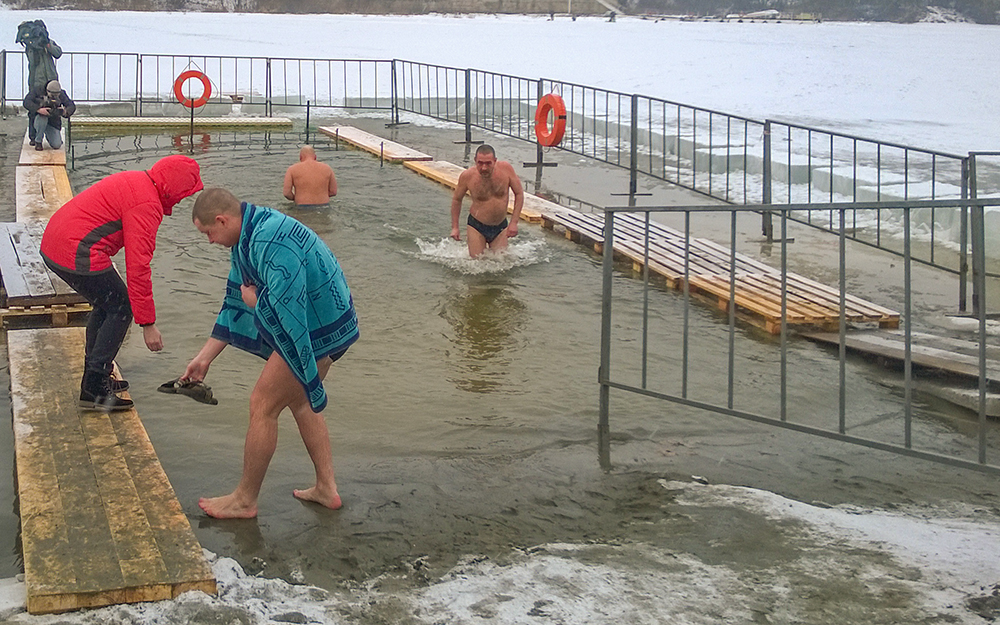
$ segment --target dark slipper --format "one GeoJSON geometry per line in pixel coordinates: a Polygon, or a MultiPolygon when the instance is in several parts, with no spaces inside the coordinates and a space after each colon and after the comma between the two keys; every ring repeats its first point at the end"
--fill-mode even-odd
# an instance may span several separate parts
{"type": "Polygon", "coordinates": [[[202,382],[196,382],[192,381],[182,382],[179,377],[159,386],[157,390],[164,393],[185,395],[199,402],[212,405],[218,405],[218,400],[214,398],[211,388],[202,382]]]}

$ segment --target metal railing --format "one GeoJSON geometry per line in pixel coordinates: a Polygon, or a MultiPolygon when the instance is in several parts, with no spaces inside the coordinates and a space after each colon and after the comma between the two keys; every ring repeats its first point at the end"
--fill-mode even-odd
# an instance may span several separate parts
{"type": "MultiPolygon", "coordinates": [[[[855,203],[731,206],[605,207],[600,370],[599,447],[602,465],[611,466],[609,406],[611,388],[686,406],[926,460],[1000,474],[1000,449],[988,445],[986,407],[987,379],[985,306],[978,309],[978,418],[972,443],[961,433],[950,434],[936,422],[914,415],[913,339],[916,311],[913,294],[911,234],[914,217],[919,211],[969,208],[976,263],[983,263],[984,208],[1000,206],[999,199],[896,201],[855,203]],[[852,410],[849,398],[846,339],[848,323],[846,314],[849,214],[853,210],[900,210],[904,234],[902,284],[881,284],[881,292],[902,293],[902,301],[889,303],[902,309],[902,331],[904,336],[903,405],[891,404],[887,416],[872,420],[872,406],[866,403],[852,410]],[[737,307],[732,289],[727,304],[728,323],[724,331],[714,320],[693,332],[691,301],[691,216],[713,213],[728,217],[734,251],[738,215],[764,210],[776,212],[780,226],[781,322],[778,348],[755,341],[752,348],[753,366],[741,367],[737,361],[737,307]],[[791,355],[788,319],[788,260],[787,225],[795,211],[833,210],[839,239],[839,340],[837,361],[791,355]],[[616,297],[613,291],[615,265],[614,240],[616,214],[631,213],[648,222],[653,213],[683,215],[685,244],[682,299],[678,305],[677,298],[658,297],[649,272],[649,262],[644,263],[641,296],[616,297]],[[808,406],[793,405],[788,390],[799,386],[790,380],[794,374],[796,380],[837,378],[836,399],[827,403],[810,401],[808,406]],[[694,350],[690,342],[706,333],[713,333],[713,346],[725,342],[727,350],[696,370],[693,359],[706,357],[707,350],[694,350]],[[678,320],[657,335],[652,329],[652,321],[661,318],[678,320]],[[825,424],[819,406],[837,405],[825,424]],[[627,303],[640,310],[620,311],[612,325],[614,309],[627,303]],[[753,370],[754,379],[737,381],[739,371],[753,370]],[[953,450],[960,448],[975,458],[954,456],[953,450]],[[714,384],[705,384],[703,377],[714,377],[714,384]],[[762,362],[772,363],[768,373],[762,362]],[[725,382],[717,375],[726,370],[725,382]]],[[[977,292],[986,295],[985,274],[976,272],[977,292]]],[[[736,285],[736,262],[730,262],[729,284],[736,285]]],[[[649,226],[643,244],[646,257],[650,254],[649,226]]],[[[851,394],[858,392],[856,380],[851,394]]]]}
{"type": "MultiPolygon", "coordinates": [[[[304,108],[308,106],[348,109],[389,110],[394,106],[394,62],[389,60],[325,59],[112,53],[89,53],[67,52],[59,58],[60,82],[73,99],[79,104],[128,104],[136,116],[186,112],[173,95],[174,82],[182,71],[193,69],[206,73],[212,86],[212,94],[208,101],[209,110],[218,110],[221,104],[228,113],[234,103],[241,104],[246,112],[272,115],[274,107],[304,108]]],[[[27,65],[24,53],[4,50],[2,54],[3,77],[0,104],[5,112],[9,101],[20,102],[27,89],[27,65]]]]}
{"type": "MultiPolygon", "coordinates": [[[[982,190],[1000,188],[1000,161],[983,157],[978,168],[970,168],[968,157],[771,120],[760,121],[672,101],[544,78],[531,78],[401,60],[364,60],[66,52],[59,61],[65,88],[79,103],[128,104],[134,115],[177,115],[188,112],[172,96],[175,77],[188,68],[205,72],[214,87],[206,108],[228,115],[238,103],[243,113],[272,115],[275,108],[321,107],[391,111],[393,124],[406,112],[464,126],[466,141],[471,143],[473,127],[534,143],[534,118],[539,98],[549,92],[561,95],[567,107],[566,134],[558,149],[630,170],[629,193],[636,194],[641,173],[732,204],[755,205],[967,198],[972,184],[982,190]]],[[[958,275],[958,310],[966,311],[970,248],[968,214],[961,206],[913,212],[911,260],[958,275]]],[[[897,209],[851,209],[848,238],[901,256],[903,246],[901,212],[897,209]]],[[[19,51],[4,51],[0,110],[4,110],[10,94],[24,94],[27,74],[25,55],[19,51]]],[[[819,207],[787,214],[788,218],[834,232],[836,217],[829,207],[819,207]]],[[[990,277],[1000,277],[1000,257],[989,256],[982,269],[990,277]]],[[[773,240],[770,209],[762,214],[762,234],[773,240]]],[[[987,229],[987,249],[1000,249],[1000,236],[991,238],[987,229]]],[[[538,166],[543,165],[543,148],[538,145],[538,166]]]]}

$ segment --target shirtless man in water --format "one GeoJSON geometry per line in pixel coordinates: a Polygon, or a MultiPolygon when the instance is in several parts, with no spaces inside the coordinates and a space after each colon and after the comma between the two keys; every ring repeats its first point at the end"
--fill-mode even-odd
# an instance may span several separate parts
{"type": "Polygon", "coordinates": [[[521,182],[510,163],[496,160],[495,149],[485,144],[479,147],[475,156],[475,164],[460,175],[451,203],[451,238],[460,241],[459,219],[464,196],[468,193],[472,199],[467,226],[467,240],[470,257],[477,258],[488,248],[493,251],[506,249],[508,238],[518,234],[518,222],[524,200],[524,194],[521,182]],[[514,206],[508,226],[507,211],[510,190],[514,195],[514,206]]]}
{"type": "Polygon", "coordinates": [[[283,193],[284,197],[295,202],[298,207],[323,207],[328,205],[330,198],[337,195],[337,184],[335,175],[331,167],[318,161],[314,148],[307,145],[300,149],[300,161],[289,167],[284,178],[283,193]]]}

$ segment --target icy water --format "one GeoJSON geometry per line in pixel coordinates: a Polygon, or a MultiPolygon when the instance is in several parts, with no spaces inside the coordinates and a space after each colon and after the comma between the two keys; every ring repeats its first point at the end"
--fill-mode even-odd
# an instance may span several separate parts
{"type": "MultiPolygon", "coordinates": [[[[891,458],[903,486],[875,486],[887,456],[614,393],[612,408],[616,471],[602,474],[597,463],[596,438],[601,258],[560,236],[525,223],[507,255],[478,262],[467,260],[464,245],[448,239],[450,193],[445,187],[362,152],[318,142],[319,158],[335,167],[341,191],[328,211],[298,210],[280,196],[283,170],[297,158],[297,133],[217,134],[194,138],[206,186],[227,186],[242,198],[290,213],[318,232],[336,253],[350,282],[363,336],[326,379],[331,401],[327,412],[344,509],[335,513],[293,500],[291,490],[311,483],[311,467],[290,417],[282,420],[279,445],[261,494],[258,520],[215,522],[196,508],[199,496],[228,493],[239,477],[249,392],[263,363],[232,348],[222,354],[207,377],[220,403],[212,407],[155,392],[157,385],[178,375],[207,337],[218,309],[228,267],[228,250],[208,244],[190,223],[188,199],[161,226],[153,269],[154,289],[166,350],[147,353],[137,332],[129,338],[119,357],[148,433],[202,545],[215,552],[233,557],[252,572],[332,588],[394,572],[409,572],[408,585],[444,573],[468,553],[507,558],[511,549],[556,541],[633,540],[649,533],[635,526],[663,515],[658,478],[678,470],[792,494],[801,488],[809,500],[856,500],[855,480],[874,483],[868,497],[883,503],[923,480],[930,485],[928,496],[951,491],[954,471],[891,458]]],[[[795,420],[835,427],[837,367],[835,354],[803,340],[790,343],[790,413],[795,420]]],[[[146,168],[160,156],[187,150],[187,137],[147,136],[120,139],[75,137],[74,188],[78,190],[116,170],[146,168]]],[[[852,433],[901,442],[899,375],[853,360],[848,370],[852,433]]],[[[736,339],[736,407],[773,414],[777,405],[778,344],[755,329],[740,327],[736,339]]],[[[692,397],[725,403],[727,331],[722,316],[697,306],[692,309],[692,397]]],[[[681,299],[657,288],[651,292],[650,386],[676,392],[679,385],[681,299]]],[[[941,451],[973,458],[970,415],[930,399],[917,402],[914,439],[941,451]]],[[[641,282],[626,272],[616,276],[615,371],[637,379],[641,282]]],[[[461,162],[461,149],[450,144],[452,131],[414,127],[404,137],[461,162]]],[[[16,517],[8,516],[0,531],[5,546],[0,578],[17,573],[16,517]]],[[[500,154],[516,160],[525,148],[498,138],[500,154]]],[[[601,169],[582,176],[581,189],[596,178],[620,175],[601,169]]],[[[699,546],[695,531],[674,545],[699,546]]],[[[728,555],[749,562],[760,555],[728,555]]],[[[740,226],[752,234],[755,221],[740,226]]],[[[970,476],[972,490],[983,478],[970,476]]]]}

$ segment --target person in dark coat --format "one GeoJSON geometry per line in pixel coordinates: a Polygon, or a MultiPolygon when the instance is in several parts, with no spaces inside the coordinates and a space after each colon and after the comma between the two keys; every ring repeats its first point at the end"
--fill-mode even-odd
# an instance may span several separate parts
{"type": "MultiPolygon", "coordinates": [[[[24,46],[28,69],[28,92],[36,88],[44,89],[48,82],[59,79],[56,67],[56,60],[62,56],[62,48],[49,38],[47,28],[42,20],[23,21],[19,26],[15,41],[24,46]]],[[[35,140],[34,116],[29,113],[29,125],[28,132],[30,140],[35,140]]]]}
{"type": "Polygon", "coordinates": [[[24,99],[23,104],[28,113],[29,128],[34,130],[34,133],[29,132],[30,143],[39,151],[43,150],[43,139],[48,140],[49,145],[54,149],[60,148],[63,142],[61,134],[62,122],[63,117],[69,118],[76,110],[76,106],[63,89],[57,80],[51,80],[45,86],[32,88],[24,99]]]}

